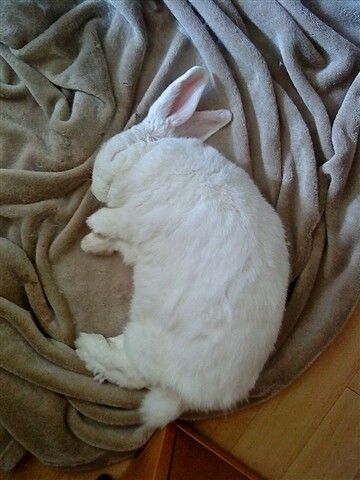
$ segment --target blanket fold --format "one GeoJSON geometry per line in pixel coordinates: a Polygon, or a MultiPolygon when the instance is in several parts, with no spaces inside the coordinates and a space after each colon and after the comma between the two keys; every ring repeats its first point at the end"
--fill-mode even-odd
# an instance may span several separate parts
{"type": "MultiPolygon", "coordinates": [[[[103,141],[143,118],[151,104],[170,82],[196,63],[207,68],[212,79],[200,102],[199,109],[229,108],[234,116],[232,122],[208,141],[235,163],[246,169],[283,220],[289,245],[291,273],[286,312],[277,345],[251,394],[250,403],[262,401],[287,386],[310,365],[342,328],[357,302],[360,289],[359,260],[360,221],[359,194],[360,163],[359,144],[360,106],[360,3],[331,0],[175,0],[134,2],[130,0],[81,0],[16,2],[4,0],[0,28],[0,120],[1,124],[0,237],[0,468],[10,470],[27,450],[49,465],[77,469],[85,469],[121,460],[143,445],[153,434],[141,424],[138,408],[145,392],[121,389],[113,385],[95,383],[74,352],[73,343],[80,330],[114,336],[126,325],[132,289],[132,272],[118,256],[96,257],[80,251],[80,242],[86,231],[85,219],[99,206],[90,191],[91,172],[95,153],[103,141]]],[[[203,417],[202,412],[189,412],[187,419],[203,417]]]]}

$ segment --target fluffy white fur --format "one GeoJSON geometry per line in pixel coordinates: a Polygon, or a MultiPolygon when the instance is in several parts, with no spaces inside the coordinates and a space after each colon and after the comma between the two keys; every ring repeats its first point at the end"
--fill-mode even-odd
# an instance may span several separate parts
{"type": "Polygon", "coordinates": [[[228,111],[194,112],[207,81],[205,70],[195,66],[170,85],[155,103],[142,123],[110,139],[100,150],[95,161],[92,190],[96,197],[107,205],[88,218],[91,231],[82,241],[84,251],[100,254],[121,252],[125,262],[134,266],[134,291],[128,323],[123,334],[111,339],[92,334],[81,334],[76,342],[77,352],[99,381],[107,380],[127,388],[149,388],[142,406],[143,420],[151,427],[163,426],[188,409],[209,410],[230,408],[248,395],[274,346],[283,315],[289,272],[288,254],[282,225],[278,215],[264,199],[247,173],[227,160],[214,148],[204,145],[202,141],[227,123],[231,117],[228,111]],[[189,136],[200,138],[175,138],[189,136]]]}

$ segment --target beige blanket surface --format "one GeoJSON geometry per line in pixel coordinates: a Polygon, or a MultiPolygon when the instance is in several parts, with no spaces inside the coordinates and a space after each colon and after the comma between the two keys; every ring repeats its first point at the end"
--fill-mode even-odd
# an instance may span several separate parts
{"type": "Polygon", "coordinates": [[[360,217],[359,192],[359,151],[360,93],[359,60],[360,2],[349,0],[167,0],[163,2],[126,0],[38,1],[2,0],[1,33],[1,219],[0,424],[0,467],[10,470],[27,450],[45,463],[70,468],[87,468],[124,458],[147,441],[151,433],[140,426],[137,410],[144,392],[123,390],[111,384],[96,384],[73,351],[73,342],[79,330],[114,335],[125,325],[132,286],[132,271],[122,264],[120,256],[97,257],[84,254],[78,246],[86,231],[85,218],[98,207],[89,190],[94,152],[104,140],[144,117],[150,105],[168,83],[195,64],[204,65],[215,77],[201,100],[200,108],[230,108],[234,121],[209,141],[234,162],[246,169],[285,222],[292,267],[287,309],[277,348],[262,374],[250,399],[251,403],[265,399],[285,387],[312,362],[342,328],[355,305],[360,291],[359,258],[360,217]]]}

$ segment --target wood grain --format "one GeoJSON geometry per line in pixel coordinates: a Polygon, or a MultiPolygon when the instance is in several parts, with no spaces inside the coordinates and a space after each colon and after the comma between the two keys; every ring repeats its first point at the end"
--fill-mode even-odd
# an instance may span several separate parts
{"type": "Polygon", "coordinates": [[[347,388],[342,394],[308,442],[293,464],[290,467],[283,478],[285,480],[341,480],[345,479],[349,480],[354,479],[358,470],[360,457],[359,444],[360,396],[347,388]]]}
{"type": "Polygon", "coordinates": [[[171,461],[173,444],[175,440],[176,430],[175,424],[170,424],[165,428],[157,432],[131,465],[129,467],[122,477],[122,480],[167,480],[171,461]]]}
{"type": "Polygon", "coordinates": [[[353,377],[349,383],[349,388],[359,395],[360,395],[360,370],[358,370],[358,371],[353,377]]]}
{"type": "Polygon", "coordinates": [[[185,422],[176,422],[178,431],[177,435],[172,464],[171,474],[168,480],[208,480],[212,479],[221,480],[263,480],[259,475],[227,452],[206,439],[191,428],[185,422]]]}
{"type": "Polygon", "coordinates": [[[220,417],[198,421],[196,423],[196,429],[202,433],[206,438],[215,439],[218,445],[228,451],[232,449],[241,436],[245,431],[260,410],[261,406],[254,406],[237,413],[230,413],[220,417]]]}

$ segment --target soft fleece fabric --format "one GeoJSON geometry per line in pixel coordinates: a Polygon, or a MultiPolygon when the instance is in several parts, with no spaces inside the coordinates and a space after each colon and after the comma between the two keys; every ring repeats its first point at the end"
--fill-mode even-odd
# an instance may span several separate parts
{"type": "Polygon", "coordinates": [[[71,468],[88,468],[122,459],[146,442],[151,434],[140,426],[137,411],[143,392],[121,390],[113,385],[95,383],[73,351],[73,341],[79,331],[116,335],[125,323],[132,286],[132,271],[123,265],[120,257],[93,257],[82,252],[78,246],[86,230],[84,219],[98,207],[89,190],[94,152],[104,140],[144,116],[152,102],[170,82],[194,64],[204,65],[214,77],[201,102],[200,108],[230,108],[234,121],[209,141],[231,160],[244,167],[280,214],[287,229],[292,269],[287,308],[277,348],[258,382],[249,402],[261,401],[285,387],[311,363],[342,328],[355,305],[359,292],[359,210],[359,147],[360,99],[359,54],[360,5],[357,1],[317,0],[167,0],[162,2],[124,0],[2,1],[1,32],[1,226],[0,421],[0,461],[2,469],[11,469],[27,449],[46,464],[71,468]]]}

